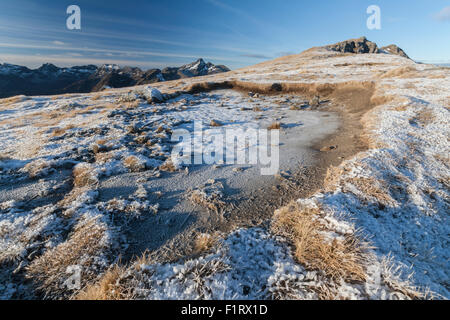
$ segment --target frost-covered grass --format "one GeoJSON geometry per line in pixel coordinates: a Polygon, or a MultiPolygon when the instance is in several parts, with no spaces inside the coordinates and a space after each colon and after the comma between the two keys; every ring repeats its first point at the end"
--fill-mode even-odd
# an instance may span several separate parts
{"type": "Polygon", "coordinates": [[[371,263],[371,269],[364,282],[346,282],[342,279],[333,280],[324,273],[317,270],[308,270],[294,260],[289,246],[283,238],[275,237],[262,229],[254,228],[235,231],[225,239],[221,240],[214,253],[209,254],[183,262],[162,264],[150,262],[144,258],[139,260],[127,269],[116,267],[95,285],[86,288],[77,298],[86,299],[257,299],[407,299],[421,296],[415,290],[400,280],[387,260],[379,262],[375,259],[371,263]]]}

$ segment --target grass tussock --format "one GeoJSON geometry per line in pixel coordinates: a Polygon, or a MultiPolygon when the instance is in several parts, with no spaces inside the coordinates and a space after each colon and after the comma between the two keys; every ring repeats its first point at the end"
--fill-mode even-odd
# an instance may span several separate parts
{"type": "Polygon", "coordinates": [[[75,128],[75,125],[67,125],[66,127],[62,128],[57,128],[53,130],[51,136],[54,137],[59,137],[65,134],[67,130],[70,130],[75,128]]]}
{"type": "Polygon", "coordinates": [[[121,285],[120,281],[125,273],[126,270],[121,267],[114,265],[111,269],[107,271],[97,283],[91,284],[86,287],[79,293],[75,296],[74,300],[94,300],[98,301],[115,300],[129,300],[133,298],[133,297],[125,287],[121,285]]]}
{"type": "Polygon", "coordinates": [[[160,170],[164,172],[175,172],[178,170],[170,159],[166,161],[159,167],[159,171],[160,170]]]}
{"type": "MultiPolygon", "coordinates": [[[[346,183],[349,183],[355,187],[358,191],[362,193],[363,197],[367,199],[373,199],[380,204],[384,205],[388,205],[393,203],[396,201],[392,197],[388,192],[389,188],[380,181],[372,177],[354,177],[346,179],[345,180],[346,183]]],[[[351,190],[347,190],[347,188],[344,188],[344,192],[349,191],[351,192],[351,190]]]]}
{"type": "Polygon", "coordinates": [[[145,163],[138,158],[138,157],[131,155],[124,159],[123,162],[124,166],[130,170],[132,172],[140,172],[145,171],[146,167],[145,163]]]}
{"type": "Polygon", "coordinates": [[[91,164],[85,163],[81,163],[76,166],[73,170],[73,183],[76,188],[78,188],[92,186],[96,185],[98,182],[98,178],[94,168],[91,164]]]}
{"type": "Polygon", "coordinates": [[[217,242],[217,236],[204,233],[201,233],[197,235],[197,236],[194,243],[194,252],[198,254],[206,252],[210,250],[217,242]]]}
{"type": "Polygon", "coordinates": [[[30,178],[38,178],[42,176],[50,169],[51,169],[51,166],[48,161],[42,160],[43,159],[39,159],[29,163],[24,166],[24,171],[27,172],[30,178]]]}
{"type": "Polygon", "coordinates": [[[109,152],[95,153],[95,162],[99,164],[104,164],[114,159],[115,157],[115,151],[111,151],[109,152]]]}
{"type": "Polygon", "coordinates": [[[367,258],[365,252],[366,247],[354,235],[346,235],[339,238],[329,239],[324,235],[327,230],[320,221],[321,212],[319,208],[314,208],[303,206],[297,203],[291,203],[291,204],[276,211],[272,227],[272,231],[276,234],[288,238],[294,247],[294,255],[297,261],[309,269],[314,270],[321,270],[329,277],[333,279],[343,279],[349,281],[364,281],[366,277],[365,266],[367,258]]]}
{"type": "Polygon", "coordinates": [[[341,177],[347,170],[344,166],[340,166],[336,167],[332,166],[327,169],[327,172],[324,181],[324,190],[327,192],[333,192],[339,186],[339,182],[341,177]]]}
{"type": "Polygon", "coordinates": [[[100,222],[94,217],[89,219],[83,219],[76,224],[68,240],[64,242],[52,249],[47,251],[41,256],[33,261],[27,268],[27,272],[26,276],[31,279],[37,285],[38,289],[44,293],[47,298],[59,298],[68,294],[69,291],[66,282],[72,273],[68,272],[70,266],[77,266],[81,268],[81,282],[86,283],[93,280],[97,276],[95,259],[106,249],[105,238],[108,231],[106,225],[100,222]]]}
{"type": "Polygon", "coordinates": [[[425,300],[423,299],[431,300],[437,298],[436,294],[431,291],[427,288],[420,288],[415,286],[411,284],[409,279],[414,275],[412,274],[409,275],[406,280],[402,280],[401,273],[402,275],[402,270],[400,266],[394,263],[392,256],[388,255],[382,259],[381,264],[382,271],[381,271],[383,283],[390,289],[393,291],[393,295],[399,299],[403,299],[406,297],[412,300],[425,300]]]}
{"type": "Polygon", "coordinates": [[[275,122],[271,124],[270,124],[267,129],[268,130],[280,130],[281,128],[281,123],[279,122],[275,122]]]}

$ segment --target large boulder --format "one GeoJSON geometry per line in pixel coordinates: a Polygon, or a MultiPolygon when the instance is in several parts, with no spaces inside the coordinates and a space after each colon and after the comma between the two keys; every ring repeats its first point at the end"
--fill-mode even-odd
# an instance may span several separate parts
{"type": "Polygon", "coordinates": [[[143,91],[143,94],[145,98],[149,101],[156,102],[163,102],[164,100],[163,96],[160,91],[155,88],[153,88],[150,86],[146,86],[143,91]]]}

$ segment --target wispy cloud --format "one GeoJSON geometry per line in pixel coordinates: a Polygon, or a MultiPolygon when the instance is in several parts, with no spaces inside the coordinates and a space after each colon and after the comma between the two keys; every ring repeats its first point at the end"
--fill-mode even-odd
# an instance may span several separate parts
{"type": "Polygon", "coordinates": [[[275,55],[278,57],[281,57],[291,55],[297,54],[295,52],[289,51],[285,51],[283,52],[279,52],[275,55]]]}
{"type": "MultiPolygon", "coordinates": [[[[31,44],[5,43],[0,43],[0,48],[13,48],[45,50],[65,51],[78,52],[84,52],[101,53],[106,56],[110,56],[110,54],[120,54],[128,56],[139,56],[143,57],[147,56],[160,57],[183,58],[196,59],[203,56],[202,54],[188,54],[167,52],[147,51],[136,51],[132,49],[126,50],[126,48],[122,48],[125,50],[113,50],[109,48],[98,48],[78,47],[58,46],[31,44]]],[[[236,61],[236,59],[228,57],[214,56],[209,56],[207,55],[203,57],[206,59],[226,61],[236,61]]]]}
{"type": "Polygon", "coordinates": [[[443,21],[450,21],[450,6],[446,6],[448,7],[445,7],[438,13],[434,15],[434,17],[436,20],[443,21]]]}
{"type": "Polygon", "coordinates": [[[259,54],[242,54],[239,56],[244,57],[245,57],[257,59],[271,59],[273,58],[265,55],[259,54]]]}
{"type": "Polygon", "coordinates": [[[226,10],[242,17],[245,19],[250,21],[255,24],[259,26],[263,25],[264,24],[257,19],[251,16],[244,11],[237,8],[229,5],[217,0],[204,0],[207,2],[219,8],[226,10]]]}
{"type": "Polygon", "coordinates": [[[56,45],[61,46],[65,45],[65,43],[61,41],[57,40],[53,41],[52,44],[56,45]]]}

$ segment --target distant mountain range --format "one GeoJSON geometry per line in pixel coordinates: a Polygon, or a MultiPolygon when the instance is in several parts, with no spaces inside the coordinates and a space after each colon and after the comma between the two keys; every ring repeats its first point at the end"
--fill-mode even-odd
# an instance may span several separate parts
{"type": "Polygon", "coordinates": [[[103,65],[99,67],[94,65],[78,66],[67,68],[60,68],[52,64],[45,64],[37,69],[31,69],[21,66],[9,64],[0,64],[0,98],[8,97],[18,95],[48,95],[68,93],[84,93],[100,91],[106,88],[118,88],[151,83],[208,75],[230,71],[226,66],[207,63],[202,59],[198,59],[197,61],[180,67],[169,67],[162,69],[152,69],[144,71],[139,68],[131,67],[120,67],[116,65],[103,65]]]}

